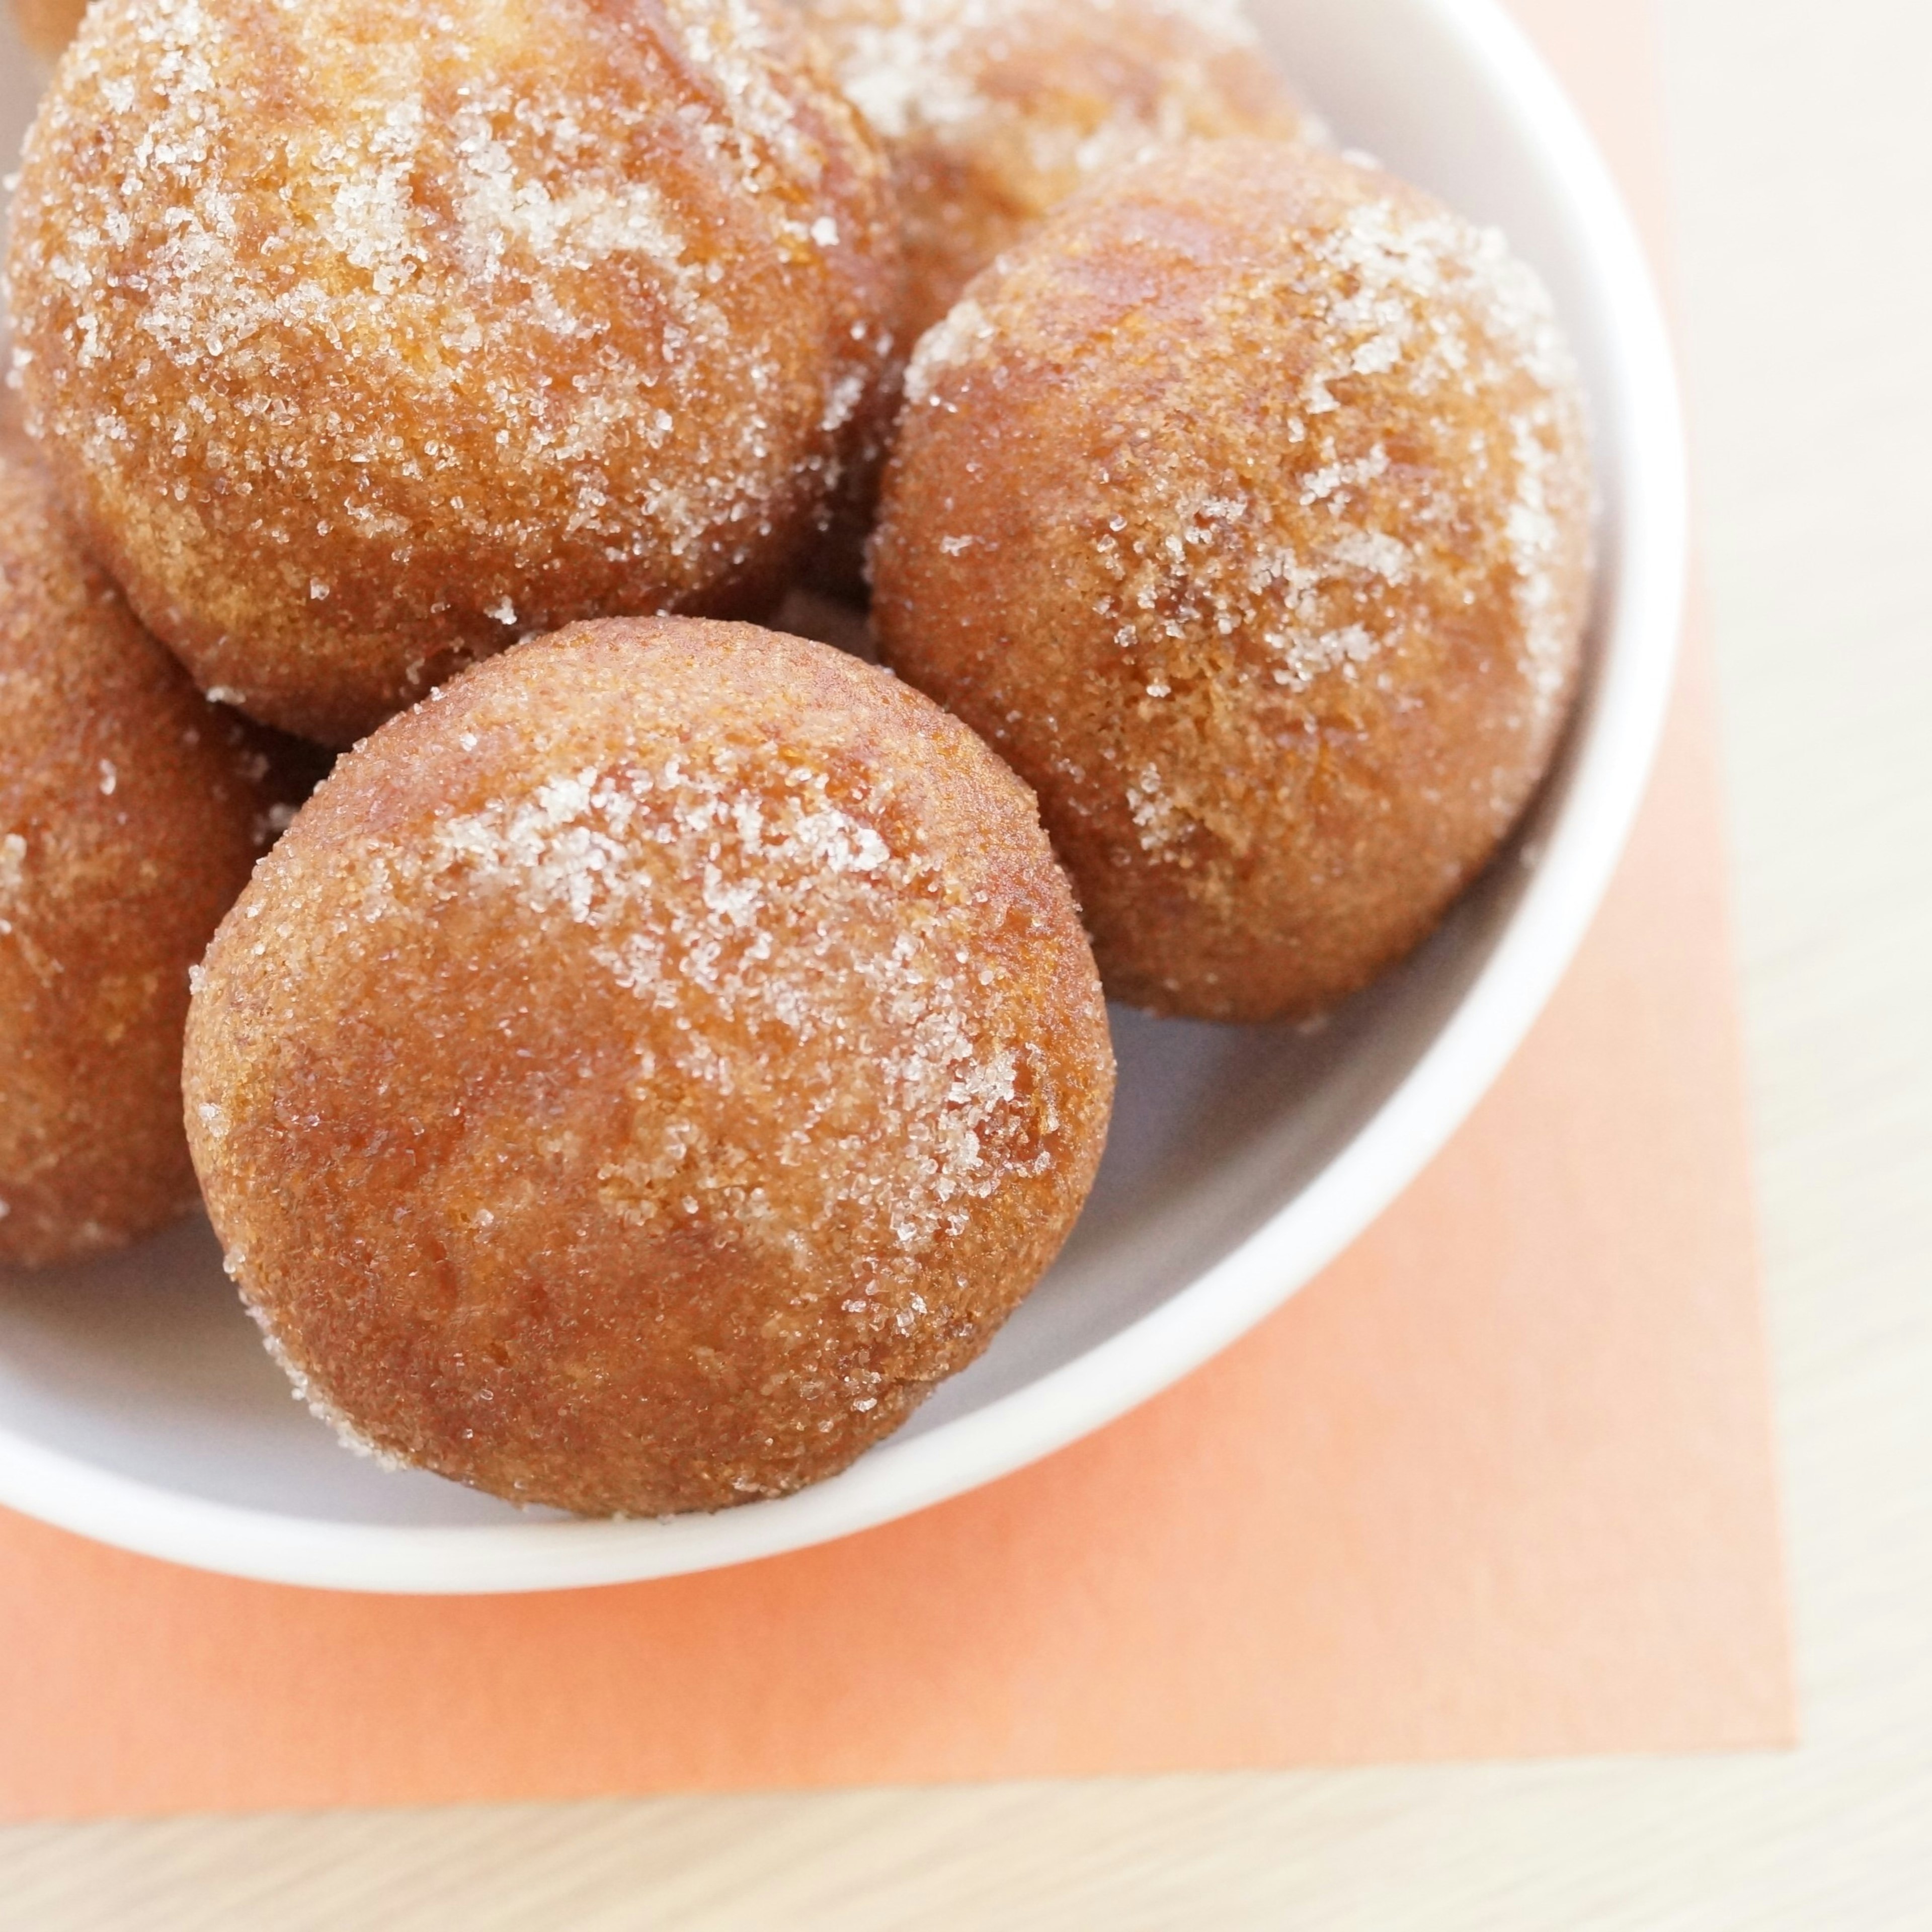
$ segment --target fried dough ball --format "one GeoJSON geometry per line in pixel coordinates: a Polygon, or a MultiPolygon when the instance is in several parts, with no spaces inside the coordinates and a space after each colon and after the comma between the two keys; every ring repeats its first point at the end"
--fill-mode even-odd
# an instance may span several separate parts
{"type": "Polygon", "coordinates": [[[100,0],[62,66],[28,141],[15,212],[10,271],[28,422],[134,608],[208,688],[268,722],[332,744],[347,742],[467,662],[574,617],[647,609],[754,610],[774,598],[821,522],[844,466],[883,412],[898,248],[879,155],[790,16],[751,0],[100,0]]]}
{"type": "Polygon", "coordinates": [[[1390,176],[1309,148],[1230,141],[1170,151],[1094,190],[981,278],[916,356],[874,546],[874,625],[884,659],[981,731],[1039,792],[1045,824],[1076,884],[1110,995],[1167,1013],[1248,1021],[1316,1014],[1364,985],[1416,945],[1489,858],[1534,790],[1562,730],[1576,678],[1589,583],[1591,476],[1576,378],[1541,284],[1502,242],[1390,176]]]}
{"type": "Polygon", "coordinates": [[[1241,134],[1293,138],[1319,130],[1263,54],[1236,0],[798,0],[827,46],[839,83],[884,144],[901,211],[908,270],[902,338],[908,345],[948,311],[969,280],[1078,189],[1160,143],[1241,134]]]}
{"type": "Polygon", "coordinates": [[[22,39],[31,51],[50,61],[58,56],[70,40],[86,9],[87,0],[12,0],[14,16],[22,39]]]}
{"type": "Polygon", "coordinates": [[[193,1204],[196,1192],[182,1125],[180,1065],[189,974],[276,824],[274,774],[257,734],[206,701],[172,657],[140,628],[58,508],[49,480],[22,444],[0,435],[0,1264],[39,1266],[115,1248],[164,1225],[193,1204]]]}
{"type": "Polygon", "coordinates": [[[965,728],[885,673],[821,645],[743,626],[666,617],[577,626],[471,670],[348,754],[256,876],[212,946],[190,1022],[185,1078],[196,1162],[233,1274],[298,1390],[353,1443],[517,1500],[602,1514],[710,1509],[794,1490],[840,1469],[980,1351],[1057,1251],[1093,1180],[1110,1106],[1113,1068],[1099,982],[1072,899],[1023,787],[965,728]]]}

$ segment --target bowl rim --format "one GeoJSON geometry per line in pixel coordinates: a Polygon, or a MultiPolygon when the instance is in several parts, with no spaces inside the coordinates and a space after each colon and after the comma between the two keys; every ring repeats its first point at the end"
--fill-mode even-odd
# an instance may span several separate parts
{"type": "Polygon", "coordinates": [[[386,1526],[295,1516],[192,1496],[98,1467],[0,1427],[0,1504],[134,1552],[256,1580],[368,1592],[441,1594],[524,1592],[634,1582],[734,1566],[858,1533],[999,1479],[1102,1426],[1190,1373],[1285,1302],[1364,1231],[1433,1158],[1502,1072],[1565,972],[1605,893],[1645,794],[1674,682],[1688,566],[1688,478],[1682,412],[1669,333],[1643,248],[1606,164],[1562,87],[1498,0],[1427,0],[1439,25],[1509,105],[1585,245],[1582,262],[1604,321],[1624,444],[1617,597],[1568,786],[1533,876],[1485,962],[1435,1038],[1353,1138],[1308,1184],[1229,1253],[1156,1309],[1037,1380],[921,1436],[887,1440],[836,1478],[796,1495],[710,1516],[641,1521],[529,1521],[481,1526],[386,1526]]]}

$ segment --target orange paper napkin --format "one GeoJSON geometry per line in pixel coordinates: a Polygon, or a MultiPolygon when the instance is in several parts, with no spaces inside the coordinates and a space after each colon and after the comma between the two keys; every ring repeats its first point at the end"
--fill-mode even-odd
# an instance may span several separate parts
{"type": "MultiPolygon", "coordinates": [[[[917,1517],[824,1548],[706,1576],[550,1597],[450,1600],[358,1598],[232,1582],[122,1554],[0,1513],[0,1816],[21,1818],[1274,1766],[1378,1760],[1742,1748],[1786,1741],[1793,1727],[1705,660],[1694,651],[1652,794],[1628,860],[1580,962],[1504,1080],[1430,1172],[1342,1261],[1258,1330],[1171,1393],[1048,1462],[917,1517]]],[[[1642,10],[1574,0],[1522,0],[1648,215],[1658,211],[1656,103],[1642,10]]]]}

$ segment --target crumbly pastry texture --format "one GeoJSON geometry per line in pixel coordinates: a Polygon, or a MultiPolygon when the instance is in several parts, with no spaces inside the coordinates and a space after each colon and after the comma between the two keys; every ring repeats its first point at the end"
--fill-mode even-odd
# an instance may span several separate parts
{"type": "Polygon", "coordinates": [[[880,140],[891,163],[908,252],[906,341],[943,317],[970,278],[1075,192],[1159,146],[1188,138],[1244,135],[1321,137],[1322,129],[1277,74],[1234,0],[798,0],[829,48],[840,84],[880,140]]]}
{"type": "Polygon", "coordinates": [[[164,1224],[193,1205],[196,1194],[181,1119],[180,1059],[190,969],[281,818],[271,752],[239,719],[208,704],[164,649],[142,632],[106,577],[87,559],[45,476],[23,445],[0,434],[0,1265],[51,1264],[117,1247],[164,1224]]]}
{"type": "Polygon", "coordinates": [[[1585,418],[1573,366],[1543,286],[1502,240],[1384,173],[1309,148],[1228,140],[1157,155],[1081,197],[980,278],[918,348],[874,544],[874,624],[885,659],[984,734],[1040,794],[1044,819],[1076,883],[1110,994],[1164,1012],[1252,1020],[1316,1013],[1371,980],[1424,937],[1518,818],[1557,743],[1576,682],[1590,578],[1591,483],[1585,418]]]}
{"type": "Polygon", "coordinates": [[[1023,786],[962,726],[888,674],[819,645],[743,626],[665,619],[578,626],[470,671],[344,758],[224,924],[198,983],[186,1057],[189,1130],[208,1202],[236,1279],[304,1396],[360,1446],[512,1498],[592,1514],[656,1514],[780,1494],[840,1468],[978,1352],[1057,1250],[1088,1192],[1104,1137],[1113,1077],[1103,1004],[1075,904],[1023,786]]]}
{"type": "Polygon", "coordinates": [[[886,407],[898,248],[879,154],[786,9],[733,0],[100,0],[60,68],[28,142],[8,270],[26,422],[134,608],[210,688],[267,722],[333,743],[348,742],[464,663],[574,617],[646,609],[754,610],[777,593],[886,407]]]}

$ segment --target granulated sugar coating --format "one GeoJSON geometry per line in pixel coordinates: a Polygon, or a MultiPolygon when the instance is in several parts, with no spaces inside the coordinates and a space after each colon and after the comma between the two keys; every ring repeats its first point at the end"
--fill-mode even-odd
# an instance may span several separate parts
{"type": "Polygon", "coordinates": [[[1054,846],[1075,878],[1110,994],[1166,1012],[1249,1020],[1316,1013],[1364,984],[1423,938],[1516,820],[1552,754],[1574,688],[1588,588],[1591,488],[1583,413],[1572,365],[1541,285],[1502,241],[1388,176],[1308,147],[1234,141],[1171,151],[1090,191],[982,277],[916,353],[874,543],[874,626],[884,658],[982,733],[1036,788],[1054,846]]]}
{"type": "Polygon", "coordinates": [[[56,504],[50,483],[22,445],[0,435],[0,1264],[38,1266],[113,1248],[164,1225],[194,1204],[196,1188],[182,1126],[180,1061],[190,971],[277,823],[269,753],[241,720],[207,704],[167,652],[141,630],[56,504]]]}
{"type": "Polygon", "coordinates": [[[510,1498],[598,1514],[705,1510],[791,1490],[841,1468],[979,1352],[1058,1250],[1093,1181],[1112,1101],[1112,1065],[1100,986],[1073,901],[1023,787],[966,728],[886,674],[820,645],[750,628],[670,618],[577,626],[471,670],[348,754],[256,877],[212,945],[190,1024],[186,1081],[194,1158],[233,1274],[301,1393],[355,1444],[510,1498]]]}
{"type": "Polygon", "coordinates": [[[1288,138],[1318,130],[1272,67],[1234,0],[797,0],[830,48],[839,82],[881,140],[891,162],[908,253],[908,300],[903,337],[909,343],[946,313],[969,279],[1078,189],[1157,146],[1186,138],[1248,134],[1288,138]]]}
{"type": "Polygon", "coordinates": [[[755,610],[776,595],[884,410],[898,253],[880,158],[786,10],[735,0],[100,0],[63,64],[28,142],[9,268],[28,422],[136,610],[209,688],[266,721],[332,743],[349,742],[465,662],[577,616],[645,609],[755,610]]]}

